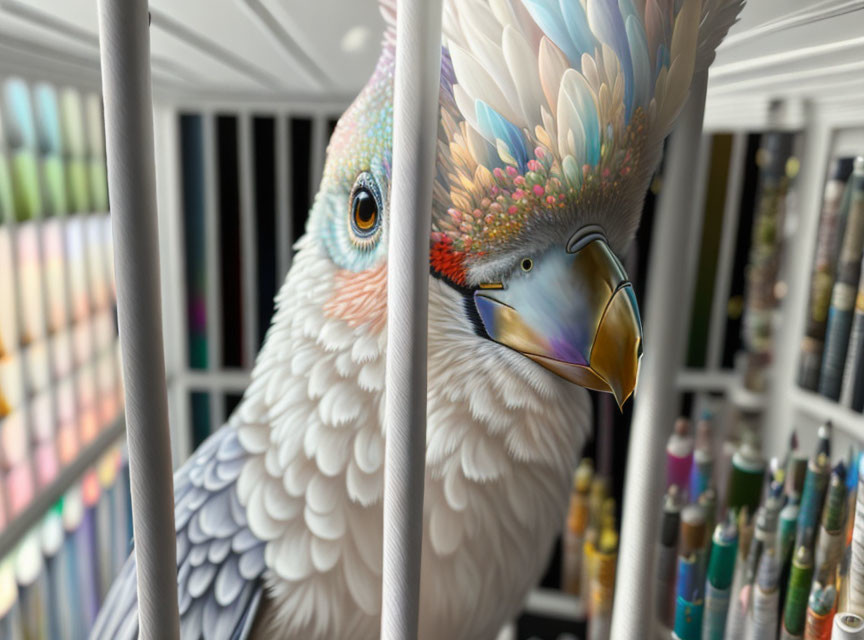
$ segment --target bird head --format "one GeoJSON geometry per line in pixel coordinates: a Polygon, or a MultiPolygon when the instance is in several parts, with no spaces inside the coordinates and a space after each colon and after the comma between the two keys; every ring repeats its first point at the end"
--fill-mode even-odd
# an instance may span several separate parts
{"type": "MultiPolygon", "coordinates": [[[[437,158],[430,237],[430,274],[463,297],[464,318],[478,337],[515,351],[555,374],[584,387],[611,393],[621,405],[635,390],[642,347],[641,321],[632,286],[620,260],[636,232],[648,183],[659,160],[663,140],[687,95],[695,64],[701,14],[699,1],[638,0],[570,2],[546,0],[456,0],[445,4],[437,158]]],[[[395,2],[381,0],[388,26],[381,57],[372,79],[340,121],[331,140],[322,186],[313,210],[310,231],[319,238],[341,273],[327,309],[349,321],[382,327],[386,316],[385,280],[390,169],[395,27],[395,2]]]]}

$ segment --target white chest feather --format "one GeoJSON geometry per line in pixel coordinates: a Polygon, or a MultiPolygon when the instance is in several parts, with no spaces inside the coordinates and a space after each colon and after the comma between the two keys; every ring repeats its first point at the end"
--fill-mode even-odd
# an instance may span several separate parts
{"type": "MultiPolygon", "coordinates": [[[[331,294],[333,266],[311,244],[301,251],[279,296],[277,315],[238,415],[241,441],[250,454],[237,487],[253,533],[267,542],[269,604],[265,628],[277,638],[377,638],[380,611],[383,463],[384,456],[383,405],[385,330],[326,314],[323,304],[331,294]]],[[[475,335],[463,317],[459,295],[435,279],[430,284],[427,456],[421,596],[421,638],[489,638],[515,613],[546,562],[551,543],[563,522],[573,465],[590,422],[590,403],[585,391],[559,379],[514,352],[475,335]]]]}

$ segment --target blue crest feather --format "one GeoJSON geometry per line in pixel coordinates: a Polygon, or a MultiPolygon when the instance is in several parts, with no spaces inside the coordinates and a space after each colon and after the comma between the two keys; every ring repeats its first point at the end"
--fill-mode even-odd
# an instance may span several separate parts
{"type": "Polygon", "coordinates": [[[526,169],[528,160],[528,153],[523,135],[519,129],[487,104],[481,100],[477,100],[475,107],[478,123],[481,129],[480,133],[494,144],[496,140],[502,140],[507,146],[513,158],[517,161],[518,167],[523,173],[526,169]]]}
{"type": "Polygon", "coordinates": [[[613,49],[619,60],[624,78],[626,118],[628,122],[632,113],[633,103],[633,65],[626,31],[623,19],[617,3],[606,0],[589,0],[588,7],[588,19],[593,32],[598,35],[600,39],[613,49]]]}

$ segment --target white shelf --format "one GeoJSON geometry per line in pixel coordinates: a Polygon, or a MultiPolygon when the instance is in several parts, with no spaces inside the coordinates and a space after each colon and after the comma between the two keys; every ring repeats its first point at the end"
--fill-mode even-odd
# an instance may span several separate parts
{"type": "Polygon", "coordinates": [[[546,617],[551,617],[562,620],[568,620],[581,622],[586,619],[586,608],[582,599],[561,591],[540,588],[532,590],[529,594],[524,605],[523,613],[546,617]]]}
{"type": "Polygon", "coordinates": [[[766,393],[762,392],[755,392],[748,389],[741,385],[739,380],[735,381],[730,389],[729,397],[732,403],[736,408],[753,413],[759,413],[764,411],[768,405],[768,398],[766,393]]]}
{"type": "Polygon", "coordinates": [[[864,440],[864,415],[813,392],[794,387],[791,391],[791,401],[796,411],[807,415],[819,421],[830,420],[835,427],[840,429],[860,440],[864,440]]]}
{"type": "Polygon", "coordinates": [[[748,390],[742,386],[739,374],[732,370],[707,370],[685,369],[679,371],[676,383],[678,390],[684,392],[712,392],[723,393],[736,408],[751,412],[760,412],[765,409],[767,402],[766,394],[748,390]]]}
{"type": "Polygon", "coordinates": [[[716,370],[684,369],[678,372],[676,383],[679,390],[687,392],[716,392],[729,393],[735,384],[738,375],[732,370],[716,370]]]}
{"type": "Polygon", "coordinates": [[[711,69],[705,124],[709,130],[756,129],[770,125],[767,117],[768,103],[777,98],[785,101],[788,111],[781,116],[781,127],[805,128],[808,120],[807,104],[815,103],[839,115],[846,111],[860,114],[860,102],[864,86],[861,81],[862,59],[864,41],[861,37],[864,14],[845,0],[788,0],[784,2],[749,2],[718,51],[711,69]]]}

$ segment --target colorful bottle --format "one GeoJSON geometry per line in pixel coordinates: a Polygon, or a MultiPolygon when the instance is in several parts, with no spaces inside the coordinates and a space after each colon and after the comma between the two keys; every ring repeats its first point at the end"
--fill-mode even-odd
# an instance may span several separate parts
{"type": "Polygon", "coordinates": [[[723,640],[729,607],[731,589],[737,554],[738,538],[737,526],[734,519],[729,517],[725,523],[718,524],[713,535],[705,591],[705,603],[702,634],[703,640],[723,640]]]}
{"type": "Polygon", "coordinates": [[[673,485],[678,485],[685,493],[689,487],[691,468],[693,462],[694,442],[690,430],[690,422],[685,418],[678,418],[675,423],[673,431],[667,443],[666,451],[667,457],[667,488],[673,485]]]}
{"type": "Polygon", "coordinates": [[[750,514],[755,514],[761,500],[762,490],[765,475],[766,463],[759,450],[758,439],[755,433],[749,429],[744,432],[741,445],[734,455],[732,461],[732,468],[729,478],[729,486],[727,492],[727,508],[737,511],[746,506],[750,514]]]}

